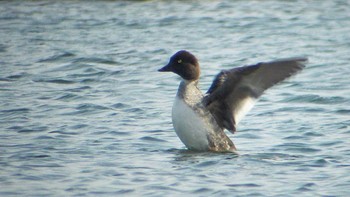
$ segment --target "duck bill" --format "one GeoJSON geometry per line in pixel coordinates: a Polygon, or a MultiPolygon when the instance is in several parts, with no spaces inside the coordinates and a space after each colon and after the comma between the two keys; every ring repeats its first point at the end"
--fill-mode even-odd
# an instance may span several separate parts
{"type": "Polygon", "coordinates": [[[157,71],[161,72],[172,72],[172,68],[171,64],[168,64],[162,68],[157,71]]]}

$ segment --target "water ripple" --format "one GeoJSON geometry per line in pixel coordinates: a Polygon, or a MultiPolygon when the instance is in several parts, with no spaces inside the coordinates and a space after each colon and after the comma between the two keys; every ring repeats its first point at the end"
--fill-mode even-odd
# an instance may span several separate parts
{"type": "Polygon", "coordinates": [[[74,56],[75,58],[75,54],[68,52],[63,52],[65,53],[55,55],[44,59],[41,59],[37,62],[43,62],[41,63],[50,62],[57,62],[69,60],[73,58],[74,56]]]}
{"type": "Polygon", "coordinates": [[[297,102],[295,103],[304,102],[321,104],[339,104],[348,102],[348,100],[346,98],[337,96],[329,97],[322,97],[318,95],[306,94],[308,95],[303,95],[297,96],[290,98],[284,100],[284,102],[297,102]]]}
{"type": "Polygon", "coordinates": [[[51,83],[62,84],[72,84],[76,83],[75,81],[63,79],[35,79],[32,81],[37,82],[51,83]]]}

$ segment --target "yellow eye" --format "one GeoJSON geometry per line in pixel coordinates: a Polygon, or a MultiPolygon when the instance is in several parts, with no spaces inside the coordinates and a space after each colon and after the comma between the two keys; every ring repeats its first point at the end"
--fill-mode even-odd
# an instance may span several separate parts
{"type": "Polygon", "coordinates": [[[180,64],[181,62],[182,64],[182,59],[179,59],[177,62],[180,64]]]}

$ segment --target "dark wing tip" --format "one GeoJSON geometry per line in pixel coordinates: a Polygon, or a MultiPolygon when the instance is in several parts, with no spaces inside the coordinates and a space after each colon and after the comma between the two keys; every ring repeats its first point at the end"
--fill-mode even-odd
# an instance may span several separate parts
{"type": "Polygon", "coordinates": [[[306,57],[294,57],[296,58],[291,58],[291,60],[293,60],[297,62],[302,65],[306,65],[304,64],[308,63],[308,58],[306,57]]]}
{"type": "Polygon", "coordinates": [[[283,58],[275,60],[276,61],[291,61],[304,62],[308,61],[308,58],[306,57],[291,57],[289,58],[283,58]]]}
{"type": "Polygon", "coordinates": [[[278,63],[279,62],[291,62],[296,63],[297,66],[302,69],[302,68],[306,67],[305,66],[308,62],[308,58],[306,57],[294,57],[290,58],[287,58],[275,60],[274,62],[278,63]]]}
{"type": "Polygon", "coordinates": [[[308,58],[304,57],[302,58],[296,59],[297,62],[301,69],[302,67],[302,69],[305,68],[305,66],[308,62],[308,58]]]}
{"type": "Polygon", "coordinates": [[[278,59],[270,62],[262,63],[262,65],[266,65],[266,66],[270,67],[269,65],[273,66],[270,68],[273,68],[280,71],[281,76],[286,75],[280,79],[282,80],[298,73],[305,68],[308,61],[308,58],[304,57],[294,57],[290,58],[278,59]],[[281,73],[285,72],[284,73],[284,74],[281,73]]]}

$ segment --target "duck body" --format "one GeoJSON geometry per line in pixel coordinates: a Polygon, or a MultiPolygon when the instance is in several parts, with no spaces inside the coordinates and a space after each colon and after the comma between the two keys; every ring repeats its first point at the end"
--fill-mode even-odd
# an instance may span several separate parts
{"type": "Polygon", "coordinates": [[[159,70],[161,72],[174,72],[182,77],[175,99],[172,110],[172,121],[175,132],[188,149],[198,151],[233,152],[237,151],[235,145],[225,133],[225,129],[233,133],[236,131],[236,127],[239,122],[252,107],[261,94],[268,88],[301,70],[305,66],[301,64],[307,60],[304,58],[294,58],[281,60],[249,66],[245,66],[222,71],[216,76],[213,83],[205,95],[197,87],[200,73],[199,64],[195,56],[183,49],[172,56],[168,64],[159,70]]]}
{"type": "Polygon", "coordinates": [[[175,131],[178,136],[188,149],[200,151],[218,151],[222,152],[229,151],[233,152],[237,150],[232,142],[218,125],[215,119],[207,108],[206,109],[202,101],[204,97],[203,95],[197,86],[197,81],[189,81],[183,80],[180,84],[179,89],[174,102],[172,110],[172,120],[175,131]]]}

